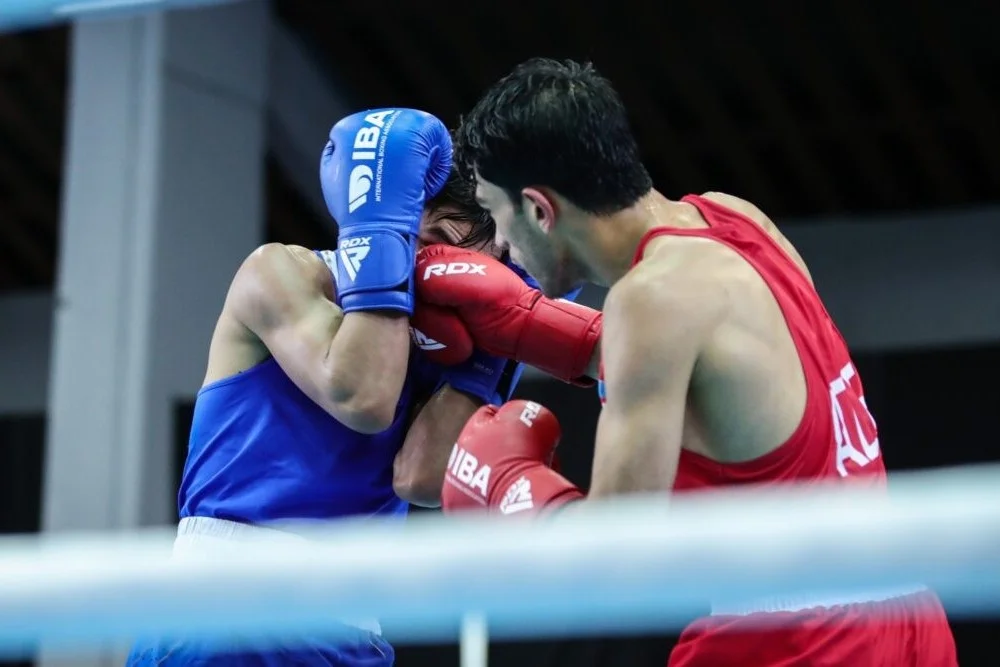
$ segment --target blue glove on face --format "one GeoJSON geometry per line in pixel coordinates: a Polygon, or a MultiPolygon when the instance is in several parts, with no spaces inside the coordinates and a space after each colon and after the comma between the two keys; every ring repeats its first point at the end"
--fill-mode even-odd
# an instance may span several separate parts
{"type": "Polygon", "coordinates": [[[340,304],[345,313],[360,310],[392,310],[412,314],[414,303],[412,278],[418,234],[425,201],[438,193],[446,182],[452,166],[452,145],[449,132],[442,122],[432,115],[414,109],[382,109],[361,112],[345,117],[332,128],[320,161],[320,178],[325,201],[339,228],[336,279],[340,304]]]}

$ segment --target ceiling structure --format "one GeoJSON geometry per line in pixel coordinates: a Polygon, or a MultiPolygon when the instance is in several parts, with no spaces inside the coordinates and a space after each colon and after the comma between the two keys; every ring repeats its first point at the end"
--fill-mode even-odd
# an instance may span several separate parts
{"type": "MultiPolygon", "coordinates": [[[[656,185],[670,196],[713,189],[750,198],[781,223],[815,216],[905,211],[995,202],[1000,190],[1000,46],[994,38],[1000,19],[1000,4],[973,0],[945,0],[814,3],[776,2],[733,3],[723,12],[697,0],[658,3],[641,0],[603,2],[583,11],[571,0],[513,0],[503,3],[436,0],[433,13],[419,3],[370,4],[276,0],[276,15],[296,32],[328,70],[331,81],[354,106],[409,105],[429,110],[453,124],[484,88],[518,62],[534,55],[592,60],[619,88],[656,185]]],[[[52,286],[55,271],[67,72],[67,29],[56,28],[0,35],[0,290],[52,286]]],[[[269,237],[318,245],[330,234],[272,160],[267,161],[269,237]]]]}
{"type": "Polygon", "coordinates": [[[20,33],[0,35],[0,289],[49,286],[54,282],[59,215],[67,76],[68,31],[65,27],[20,33]]]}

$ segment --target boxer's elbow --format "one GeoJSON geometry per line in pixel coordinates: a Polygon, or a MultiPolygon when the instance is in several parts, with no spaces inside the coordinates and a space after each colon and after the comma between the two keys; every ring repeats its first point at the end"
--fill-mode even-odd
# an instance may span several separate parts
{"type": "Polygon", "coordinates": [[[388,429],[392,425],[394,416],[393,412],[378,404],[369,406],[350,404],[338,405],[334,416],[343,424],[355,432],[365,435],[372,435],[380,433],[388,429]]]}
{"type": "Polygon", "coordinates": [[[398,359],[388,355],[383,359],[370,355],[342,353],[330,355],[320,370],[320,391],[324,396],[328,412],[344,425],[357,432],[368,435],[379,433],[386,430],[393,424],[405,381],[406,358],[398,359]]]}
{"type": "Polygon", "coordinates": [[[358,433],[371,435],[387,430],[394,422],[400,392],[394,392],[385,387],[345,386],[333,383],[328,392],[330,407],[329,411],[339,422],[358,433]]]}
{"type": "Polygon", "coordinates": [[[440,506],[441,489],[443,482],[443,471],[432,470],[427,466],[413,465],[404,458],[397,457],[393,472],[393,488],[396,495],[401,499],[417,506],[432,508],[440,506]]]}
{"type": "MultiPolygon", "coordinates": [[[[393,466],[393,489],[398,497],[412,504],[424,507],[439,507],[441,491],[444,480],[445,461],[441,458],[446,455],[442,450],[428,449],[426,441],[419,437],[415,437],[411,426],[411,431],[395,458],[393,466]]],[[[415,436],[420,435],[419,430],[415,436]]]]}

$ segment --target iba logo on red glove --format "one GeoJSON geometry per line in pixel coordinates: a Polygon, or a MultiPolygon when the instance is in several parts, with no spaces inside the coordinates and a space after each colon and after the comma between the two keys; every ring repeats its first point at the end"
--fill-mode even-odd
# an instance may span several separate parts
{"type": "MultiPolygon", "coordinates": [[[[486,464],[480,465],[478,458],[455,443],[447,466],[448,472],[463,486],[455,486],[484,506],[486,504],[491,471],[491,467],[486,464]],[[479,494],[470,493],[473,491],[479,494]]],[[[449,483],[451,479],[446,478],[449,483]]]]}
{"type": "MultiPolygon", "coordinates": [[[[491,465],[480,461],[478,457],[460,444],[464,437],[474,437],[463,434],[454,446],[448,461],[446,480],[465,495],[486,506],[490,491],[489,485],[492,472],[491,465]]],[[[505,429],[502,417],[517,413],[517,424],[528,429],[533,428],[543,409],[540,404],[530,401],[514,401],[501,408],[489,406],[477,414],[483,423],[478,426],[476,417],[469,421],[474,429],[505,429]],[[501,417],[493,418],[499,412],[501,417]],[[517,412],[517,408],[520,403],[521,409],[517,412]]],[[[508,491],[504,506],[511,504],[514,512],[531,506],[530,484],[518,486],[517,490],[512,486],[508,491]]],[[[550,431],[554,423],[556,432],[553,437],[541,436],[545,441],[558,441],[558,424],[554,421],[545,425],[550,431]]],[[[515,431],[512,437],[518,437],[515,431]]]]}

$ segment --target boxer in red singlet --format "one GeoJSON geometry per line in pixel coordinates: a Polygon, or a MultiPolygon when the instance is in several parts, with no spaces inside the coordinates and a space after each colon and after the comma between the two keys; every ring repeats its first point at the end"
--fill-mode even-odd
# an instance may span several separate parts
{"type": "MultiPolygon", "coordinates": [[[[573,362],[559,364],[564,379],[593,372],[600,356],[603,409],[597,430],[592,485],[586,495],[548,466],[560,431],[554,416],[538,404],[521,402],[480,409],[466,426],[453,453],[442,496],[446,512],[482,507],[504,514],[544,509],[590,498],[649,491],[682,492],[731,485],[812,481],[883,486],[886,478],[876,427],[845,343],[821,302],[801,256],[762,211],[747,201],[717,192],[670,201],[653,188],[616,92],[591,66],[534,59],[521,65],[491,88],[463,122],[456,148],[478,179],[478,198],[496,219],[500,241],[510,246],[511,257],[536,278],[548,296],[585,281],[610,287],[601,319],[534,293],[498,262],[482,260],[477,271],[430,270],[474,261],[468,251],[439,247],[424,250],[417,267],[417,297],[436,311],[450,309],[478,347],[543,367],[555,349],[573,362]]],[[[717,606],[685,631],[669,660],[671,666],[809,666],[814,665],[947,667],[957,664],[954,641],[937,597],[920,586],[849,592],[839,596],[749,600],[738,606],[717,606]]],[[[454,321],[444,321],[433,337],[445,341],[454,321]]]]}

